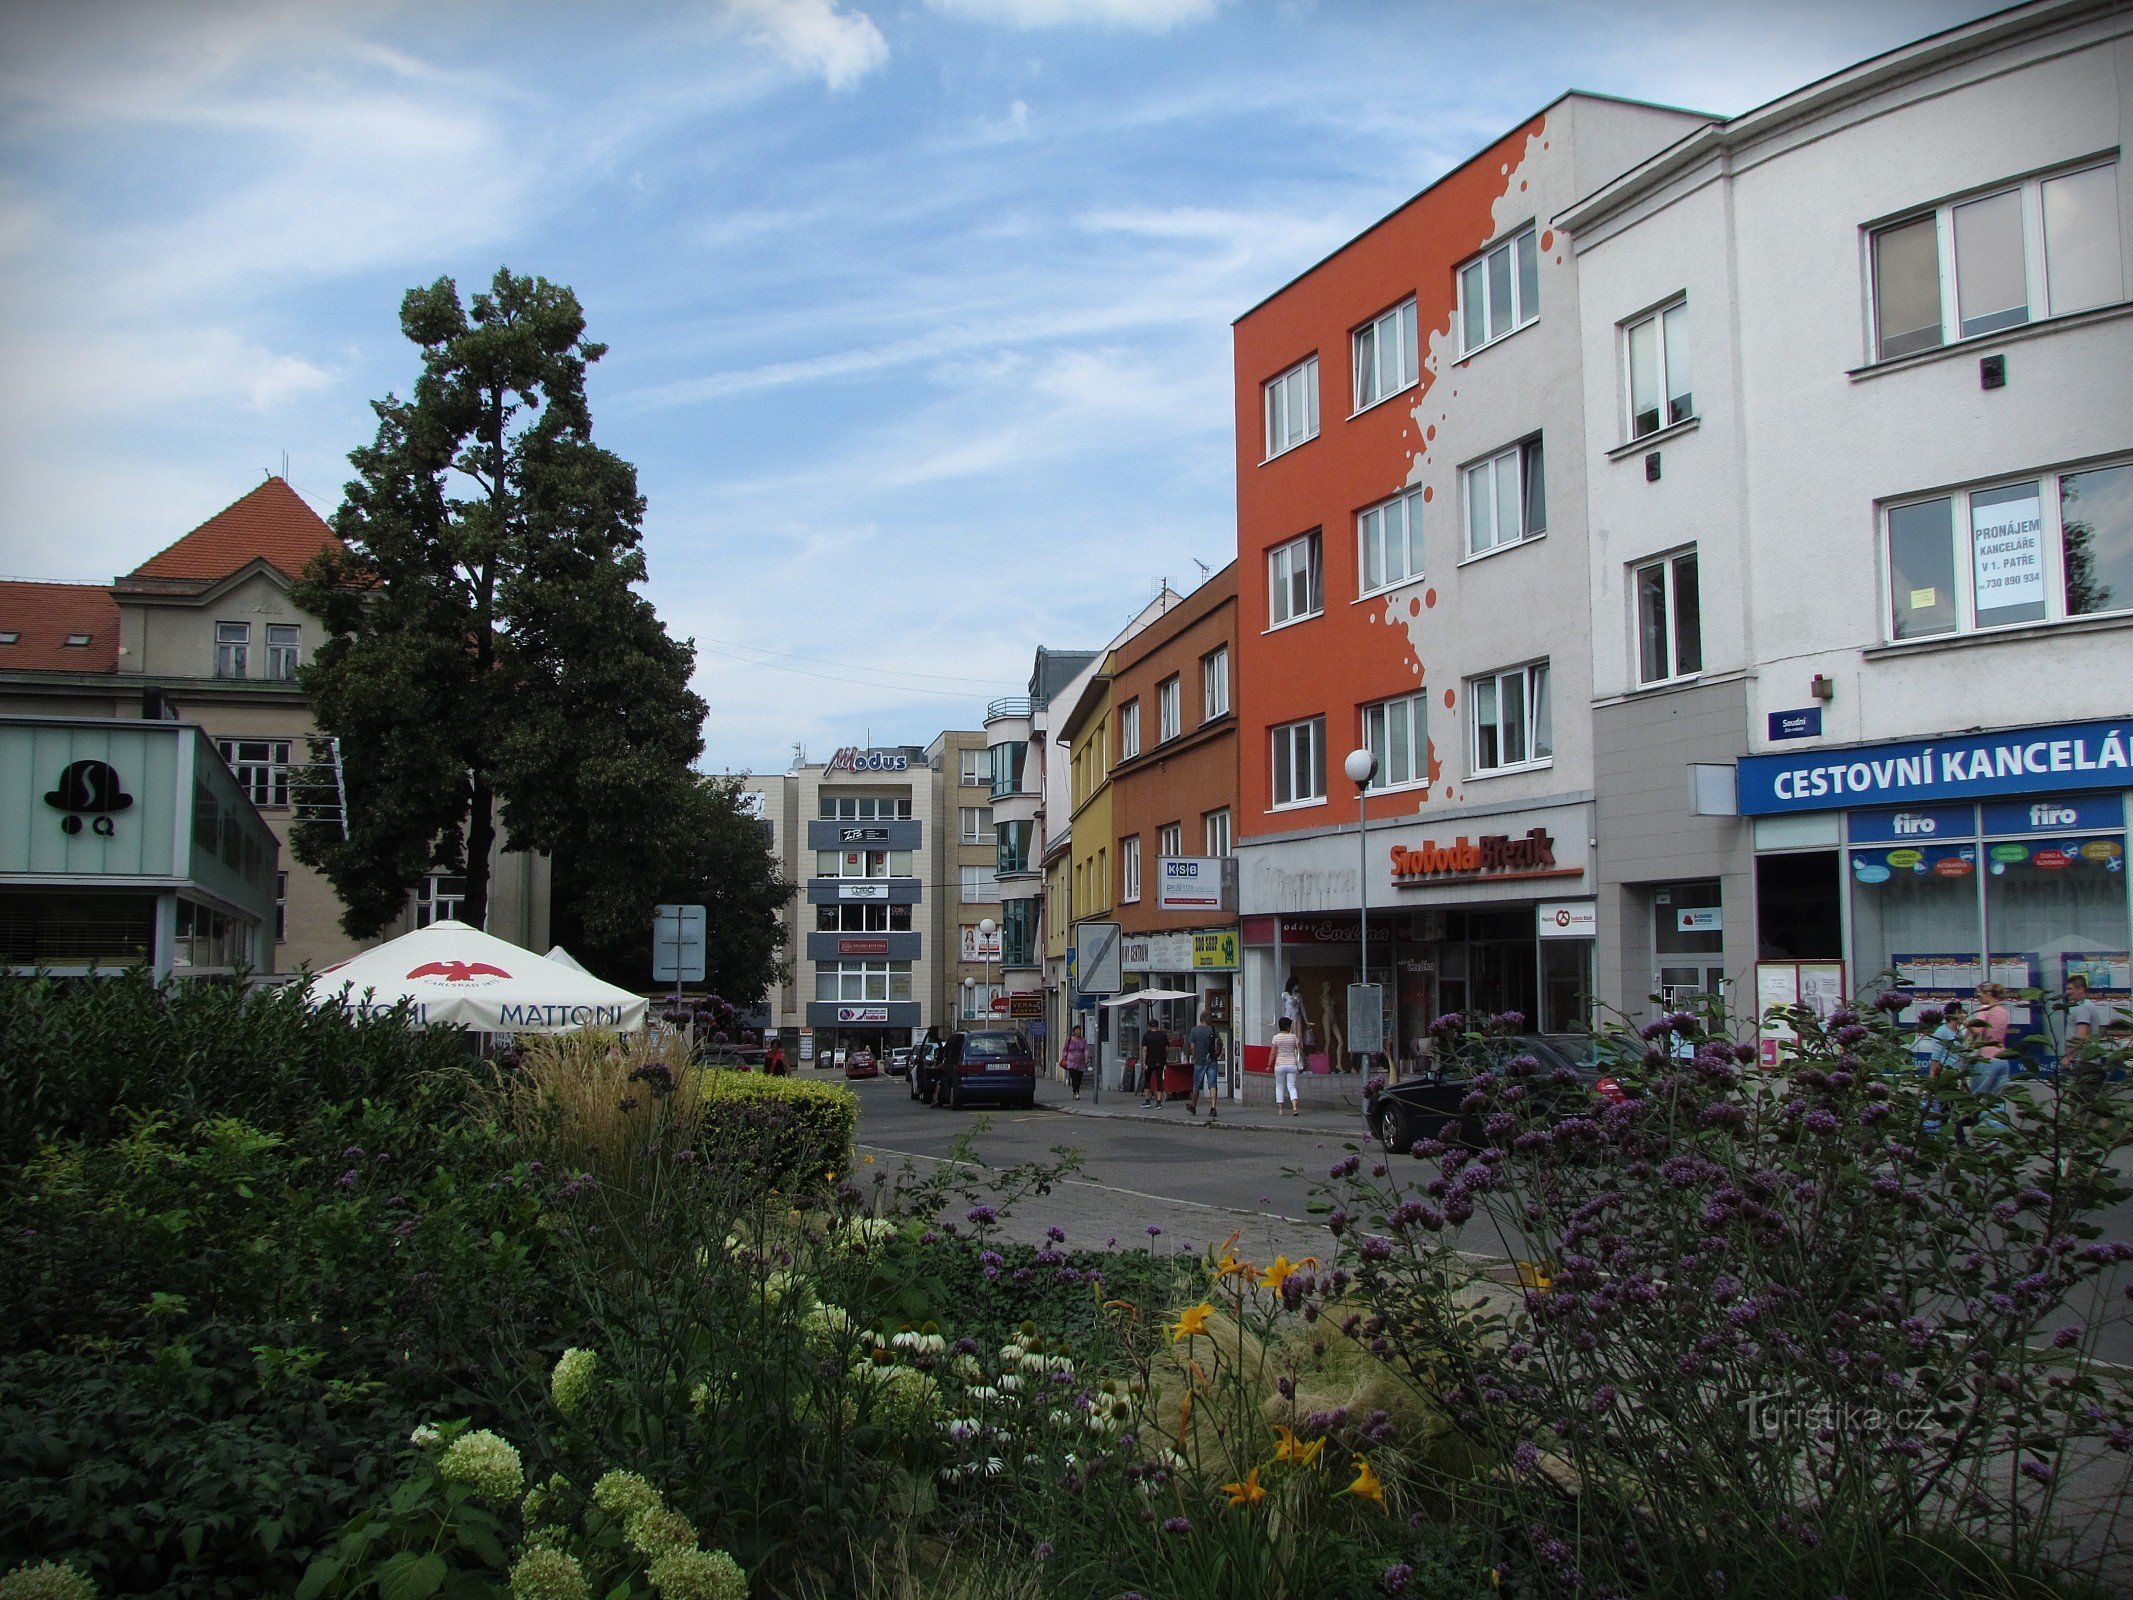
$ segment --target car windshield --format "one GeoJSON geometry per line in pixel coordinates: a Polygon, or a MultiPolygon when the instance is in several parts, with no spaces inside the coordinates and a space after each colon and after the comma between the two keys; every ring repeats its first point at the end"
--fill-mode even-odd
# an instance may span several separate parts
{"type": "Polygon", "coordinates": [[[1018,1036],[1010,1033],[971,1033],[966,1039],[963,1059],[974,1062],[1005,1061],[1024,1058],[1028,1053],[1018,1036]]]}

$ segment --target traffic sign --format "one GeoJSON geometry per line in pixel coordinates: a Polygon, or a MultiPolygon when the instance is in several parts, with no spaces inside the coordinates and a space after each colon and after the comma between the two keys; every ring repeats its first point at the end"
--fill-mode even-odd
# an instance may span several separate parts
{"type": "Polygon", "coordinates": [[[1075,982],[1080,995],[1116,995],[1123,987],[1122,925],[1114,922],[1081,922],[1075,928],[1075,982]]]}
{"type": "Polygon", "coordinates": [[[707,908],[703,905],[662,904],[656,907],[653,935],[653,977],[655,982],[666,983],[700,982],[704,981],[707,937],[707,908]]]}

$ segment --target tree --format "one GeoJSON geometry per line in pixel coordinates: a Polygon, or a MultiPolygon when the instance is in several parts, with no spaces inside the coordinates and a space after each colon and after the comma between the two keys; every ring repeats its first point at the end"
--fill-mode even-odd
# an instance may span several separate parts
{"type": "Polygon", "coordinates": [[[569,288],[499,270],[490,289],[464,308],[451,278],[408,292],[401,306],[401,329],[424,353],[412,398],[377,401],[378,436],[349,457],[357,473],[333,522],[343,548],[320,554],[294,592],[332,635],[302,676],[322,731],[339,737],[348,799],[347,831],[312,819],[295,828],[295,855],[326,873],[347,907],[342,924],[355,937],[375,935],[401,913],[416,882],[436,868],[466,875],[464,921],[486,922],[490,856],[500,822],[513,847],[554,852],[569,842],[592,860],[626,856],[644,818],[688,803],[706,706],[688,687],[694,646],[669,639],[651,606],[631,589],[647,575],[638,529],[644,508],[631,465],[593,443],[584,374],[606,347],[584,340],[584,314],[569,288]]]}

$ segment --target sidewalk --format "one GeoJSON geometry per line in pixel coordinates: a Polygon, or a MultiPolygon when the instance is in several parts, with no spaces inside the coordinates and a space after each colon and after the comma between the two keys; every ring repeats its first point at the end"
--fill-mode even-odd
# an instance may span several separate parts
{"type": "MultiPolygon", "coordinates": [[[[1215,1131],[1269,1131],[1370,1142],[1359,1108],[1344,1104],[1312,1104],[1306,1083],[1301,1113],[1295,1116],[1277,1115],[1272,1106],[1221,1100],[1210,1128],[1215,1131]]],[[[1191,1114],[1185,1102],[1177,1101],[1156,1109],[1144,1109],[1136,1092],[1106,1089],[1100,1106],[1089,1089],[1076,1101],[1064,1084],[1048,1084],[1037,1108],[1067,1115],[1174,1125],[1211,1125],[1205,1099],[1198,1117],[1191,1114]]]]}

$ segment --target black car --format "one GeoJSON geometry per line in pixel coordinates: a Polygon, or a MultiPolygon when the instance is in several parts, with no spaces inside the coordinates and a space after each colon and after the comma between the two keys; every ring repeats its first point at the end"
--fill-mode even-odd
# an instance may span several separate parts
{"type": "MultiPolygon", "coordinates": [[[[1477,1071],[1496,1070],[1515,1056],[1529,1055],[1540,1065],[1532,1080],[1542,1104],[1560,1088],[1547,1080],[1560,1068],[1573,1072],[1584,1090],[1605,1100],[1624,1100],[1630,1097],[1618,1080],[1585,1058],[1581,1040],[1554,1040],[1539,1035],[1515,1035],[1466,1043],[1435,1072],[1404,1078],[1365,1098],[1364,1114],[1367,1126],[1386,1153],[1404,1154],[1420,1139],[1433,1139],[1477,1148],[1483,1141],[1483,1115],[1461,1109],[1477,1071]]],[[[1586,1096],[1573,1093],[1571,1103],[1583,1104],[1586,1096]]]]}
{"type": "Polygon", "coordinates": [[[1022,1109],[1035,1107],[1036,1062],[1028,1043],[1017,1033],[1008,1029],[959,1030],[941,1044],[929,1067],[926,1046],[912,1072],[913,1095],[934,1104],[960,1108],[980,1100],[995,1101],[1022,1109]]]}

